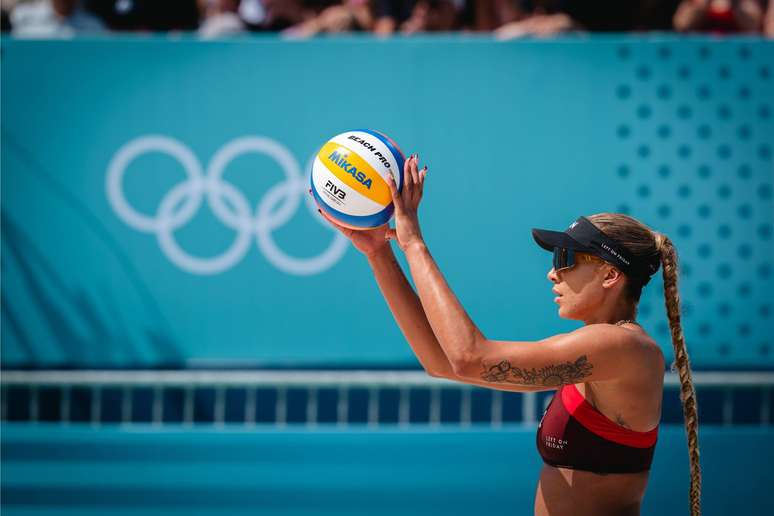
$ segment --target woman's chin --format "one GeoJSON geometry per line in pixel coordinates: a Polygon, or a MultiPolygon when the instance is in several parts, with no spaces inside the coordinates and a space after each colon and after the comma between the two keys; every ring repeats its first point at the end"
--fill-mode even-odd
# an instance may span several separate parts
{"type": "Polygon", "coordinates": [[[565,307],[560,304],[559,303],[558,310],[558,314],[560,318],[569,319],[571,320],[574,319],[572,312],[565,307]]]}

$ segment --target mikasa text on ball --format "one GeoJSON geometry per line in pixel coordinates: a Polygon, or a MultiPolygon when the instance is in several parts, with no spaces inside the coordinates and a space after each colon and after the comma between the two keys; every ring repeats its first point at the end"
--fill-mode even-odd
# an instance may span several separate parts
{"type": "Polygon", "coordinates": [[[319,207],[344,227],[360,230],[374,228],[386,224],[393,215],[394,209],[388,183],[388,173],[392,173],[399,191],[402,191],[405,157],[393,140],[378,131],[362,129],[339,134],[327,141],[319,150],[313,162],[311,173],[311,191],[319,207]]]}

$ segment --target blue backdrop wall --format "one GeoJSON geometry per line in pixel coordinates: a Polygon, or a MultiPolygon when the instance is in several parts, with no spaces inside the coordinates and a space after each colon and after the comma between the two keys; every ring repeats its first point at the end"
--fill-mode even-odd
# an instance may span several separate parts
{"type": "MultiPolygon", "coordinates": [[[[696,367],[771,367],[774,363],[772,310],[773,224],[774,44],[744,39],[611,38],[500,43],[489,39],[443,38],[382,41],[348,38],[289,43],[273,39],[208,42],[148,39],[2,42],[2,366],[306,365],[335,364],[415,365],[415,360],[386,307],[363,257],[321,220],[306,192],[308,161],[327,137],[351,128],[368,127],[389,133],[407,153],[419,152],[429,171],[420,217],[426,241],[450,284],[484,334],[497,339],[536,340],[580,325],[558,318],[547,275],[551,256],[532,243],[531,227],[563,229],[579,215],[610,211],[629,213],[673,239],[680,254],[684,329],[696,367]]],[[[643,294],[639,318],[671,357],[660,272],[643,294]]]]}

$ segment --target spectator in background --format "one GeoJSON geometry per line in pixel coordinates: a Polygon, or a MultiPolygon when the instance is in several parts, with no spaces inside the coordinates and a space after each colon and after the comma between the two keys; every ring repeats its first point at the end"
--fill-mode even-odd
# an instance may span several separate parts
{"type": "Polygon", "coordinates": [[[774,38],[774,0],[769,0],[768,6],[764,20],[763,33],[765,37],[770,38],[774,38]]]}
{"type": "Polygon", "coordinates": [[[283,35],[294,38],[305,38],[313,36],[319,33],[337,33],[359,31],[369,31],[373,29],[374,21],[368,0],[344,0],[339,4],[326,7],[317,15],[299,24],[282,31],[283,35]]]}
{"type": "Polygon", "coordinates": [[[238,13],[240,5],[240,0],[199,0],[199,4],[202,20],[198,32],[201,37],[205,39],[226,36],[230,36],[246,32],[246,26],[243,22],[238,13]]]}
{"type": "Polygon", "coordinates": [[[495,37],[499,39],[510,39],[529,36],[548,36],[560,33],[579,29],[580,25],[567,13],[567,2],[547,0],[535,0],[522,2],[523,10],[532,14],[509,22],[495,30],[495,37]]]}
{"type": "Polygon", "coordinates": [[[531,14],[531,9],[527,6],[527,2],[520,0],[467,0],[463,8],[463,26],[470,30],[478,32],[490,32],[506,24],[524,19],[531,14]]]}
{"type": "Polygon", "coordinates": [[[96,33],[103,32],[105,28],[102,22],[95,16],[86,10],[79,0],[34,0],[36,1],[15,2],[11,9],[9,19],[13,36],[22,37],[45,38],[67,38],[72,37],[77,33],[96,33]]]}
{"type": "MultiPolygon", "coordinates": [[[[462,20],[466,17],[470,19],[469,25],[474,25],[476,0],[374,0],[373,5],[374,15],[376,20],[373,32],[380,36],[386,36],[398,32],[406,35],[419,32],[442,31],[450,31],[460,27],[462,20]]],[[[482,3],[492,3],[489,0],[482,3]]]]}
{"type": "Polygon", "coordinates": [[[577,30],[595,32],[620,32],[640,30],[667,30],[671,28],[671,19],[677,5],[677,0],[641,0],[636,2],[615,0],[555,0],[531,2],[534,7],[534,14],[526,19],[509,23],[496,30],[495,34],[500,40],[528,36],[550,36],[558,33],[577,30]]]}
{"type": "Polygon", "coordinates": [[[725,33],[736,32],[753,33],[761,31],[763,20],[763,7],[758,0],[682,0],[674,16],[674,29],[680,32],[696,31],[725,33]]]}
{"type": "Polygon", "coordinates": [[[410,18],[417,0],[373,0],[373,10],[375,21],[373,32],[380,36],[386,36],[394,33],[400,25],[410,18]]]}
{"type": "Polygon", "coordinates": [[[449,31],[454,30],[457,26],[461,6],[451,0],[418,0],[415,4],[408,19],[403,22],[400,26],[400,32],[407,35],[419,32],[426,32],[449,31]]]}

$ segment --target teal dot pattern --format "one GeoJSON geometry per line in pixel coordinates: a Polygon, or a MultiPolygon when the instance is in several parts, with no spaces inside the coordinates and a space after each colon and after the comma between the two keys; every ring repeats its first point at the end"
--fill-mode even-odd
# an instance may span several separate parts
{"type": "MultiPolygon", "coordinates": [[[[774,77],[774,43],[741,39],[719,40],[695,40],[643,45],[618,44],[614,56],[620,68],[619,82],[610,88],[618,118],[613,134],[625,157],[614,166],[613,175],[621,193],[618,212],[629,214],[670,237],[678,252],[680,267],[681,322],[693,365],[701,368],[774,367],[774,203],[774,77]]],[[[671,338],[664,302],[663,281],[660,270],[643,292],[637,318],[661,346],[670,362],[673,358],[671,338]]]]}

